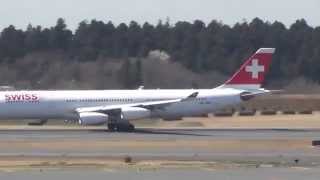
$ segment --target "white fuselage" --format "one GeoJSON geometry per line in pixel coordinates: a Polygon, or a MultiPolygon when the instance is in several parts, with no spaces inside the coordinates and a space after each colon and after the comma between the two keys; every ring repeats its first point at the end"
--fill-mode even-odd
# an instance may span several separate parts
{"type": "Polygon", "coordinates": [[[152,111],[152,117],[169,118],[190,116],[194,116],[212,112],[215,110],[220,109],[228,105],[241,103],[240,94],[244,91],[236,89],[217,89],[187,90],[93,90],[65,91],[8,91],[0,92],[0,119],[79,119],[78,115],[75,110],[79,108],[125,104],[130,104],[142,102],[148,102],[184,98],[195,92],[199,93],[196,98],[171,104],[163,108],[152,111]]]}

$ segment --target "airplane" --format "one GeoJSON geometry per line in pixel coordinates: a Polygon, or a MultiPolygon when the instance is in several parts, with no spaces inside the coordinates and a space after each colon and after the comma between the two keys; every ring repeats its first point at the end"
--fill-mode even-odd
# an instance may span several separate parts
{"type": "Polygon", "coordinates": [[[185,89],[167,90],[159,89],[149,90],[141,88],[134,90],[91,90],[35,91],[4,91],[0,92],[0,119],[38,119],[42,120],[53,119],[62,119],[75,120],[81,125],[106,125],[109,131],[133,131],[135,128],[131,121],[139,119],[153,118],[174,119],[178,119],[184,117],[207,114],[231,105],[236,105],[242,102],[247,101],[259,95],[267,94],[273,91],[260,88],[270,67],[272,56],[275,52],[275,48],[259,48],[252,56],[248,58],[236,73],[222,85],[212,89],[185,89]]]}

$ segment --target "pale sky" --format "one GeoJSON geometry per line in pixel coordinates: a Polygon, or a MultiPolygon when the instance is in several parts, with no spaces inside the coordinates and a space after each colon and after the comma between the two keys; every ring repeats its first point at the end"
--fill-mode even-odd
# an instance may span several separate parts
{"type": "Polygon", "coordinates": [[[320,26],[320,0],[0,0],[0,28],[1,30],[11,24],[19,28],[25,29],[30,22],[33,25],[40,25],[45,27],[49,27],[55,25],[57,19],[60,17],[64,18],[71,29],[75,29],[80,21],[87,19],[88,20],[94,19],[101,20],[106,22],[110,20],[116,24],[123,22],[127,23],[134,20],[140,23],[147,22],[154,24],[160,19],[164,20],[169,17],[172,24],[178,21],[192,21],[199,19],[207,23],[214,19],[221,21],[226,24],[232,25],[245,19],[250,22],[255,16],[273,23],[275,20],[283,22],[287,27],[296,21],[294,20],[303,18],[307,20],[308,24],[312,26],[320,26]]]}

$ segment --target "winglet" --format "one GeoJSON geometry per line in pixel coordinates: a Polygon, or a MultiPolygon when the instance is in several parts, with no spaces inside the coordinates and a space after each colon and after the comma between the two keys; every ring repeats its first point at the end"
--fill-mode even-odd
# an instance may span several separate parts
{"type": "Polygon", "coordinates": [[[199,94],[199,92],[195,92],[193,93],[187,97],[180,100],[183,101],[188,101],[188,100],[196,98],[199,94]]]}
{"type": "Polygon", "coordinates": [[[192,98],[196,98],[198,96],[199,92],[195,92],[193,93],[187,97],[187,99],[192,98]]]}

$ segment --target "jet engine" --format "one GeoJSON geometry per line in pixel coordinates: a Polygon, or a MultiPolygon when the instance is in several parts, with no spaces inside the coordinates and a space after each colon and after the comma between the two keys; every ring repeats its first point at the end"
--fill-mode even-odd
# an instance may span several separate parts
{"type": "Polygon", "coordinates": [[[108,115],[102,113],[90,112],[84,112],[79,114],[79,124],[82,125],[101,125],[107,123],[108,119],[108,115]]]}
{"type": "Polygon", "coordinates": [[[122,108],[122,113],[123,119],[128,120],[135,120],[140,119],[147,118],[151,117],[151,113],[150,110],[144,108],[134,107],[124,107],[126,108],[122,108]]]}

